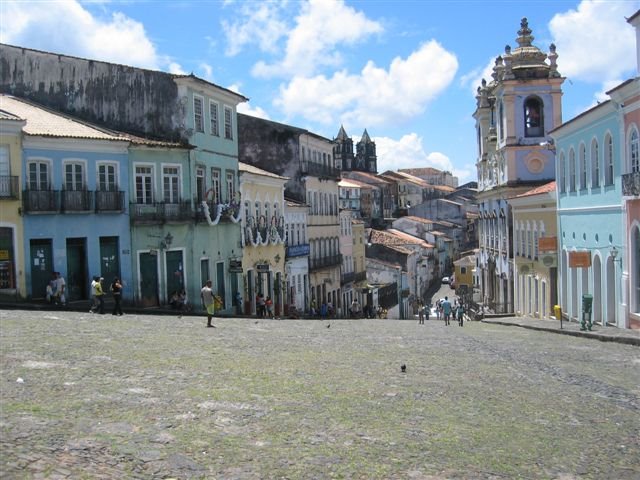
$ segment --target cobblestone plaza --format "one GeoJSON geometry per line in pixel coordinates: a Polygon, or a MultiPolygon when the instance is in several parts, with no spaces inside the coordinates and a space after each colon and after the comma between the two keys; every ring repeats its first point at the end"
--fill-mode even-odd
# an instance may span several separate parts
{"type": "Polygon", "coordinates": [[[11,479],[49,478],[304,479],[635,479],[640,478],[640,350],[636,346],[476,322],[447,326],[432,319],[423,326],[412,321],[376,320],[351,321],[216,319],[217,329],[205,329],[206,318],[145,315],[110,316],[76,312],[4,311],[0,311],[0,477],[11,479]]]}

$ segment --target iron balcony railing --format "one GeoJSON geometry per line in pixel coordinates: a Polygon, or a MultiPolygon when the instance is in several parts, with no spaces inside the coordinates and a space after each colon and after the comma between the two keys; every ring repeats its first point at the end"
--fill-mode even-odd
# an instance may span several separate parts
{"type": "Polygon", "coordinates": [[[347,273],[342,273],[341,276],[341,283],[342,285],[353,282],[355,278],[355,276],[354,272],[349,272],[347,273]]]}
{"type": "Polygon", "coordinates": [[[125,206],[125,191],[103,191],[99,190],[95,192],[95,212],[124,212],[125,206]]]}
{"type": "Polygon", "coordinates": [[[366,281],[367,277],[366,271],[361,271],[363,272],[355,272],[354,277],[354,282],[357,282],[366,281]]]}
{"type": "Polygon", "coordinates": [[[5,199],[17,199],[18,197],[19,187],[18,176],[0,176],[0,198],[5,199]]]}
{"type": "Polygon", "coordinates": [[[130,206],[130,212],[131,220],[135,222],[161,223],[168,222],[174,222],[189,221],[194,219],[194,213],[190,201],[182,201],[175,203],[167,203],[163,202],[151,203],[132,203],[130,206]]]}
{"type": "Polygon", "coordinates": [[[339,179],[341,174],[341,170],[333,167],[308,161],[302,161],[302,168],[301,166],[302,173],[317,177],[331,178],[335,178],[339,179]]]}
{"type": "Polygon", "coordinates": [[[59,203],[60,191],[54,190],[23,190],[23,209],[25,213],[57,213],[59,210],[59,203]]]}
{"type": "Polygon", "coordinates": [[[318,258],[310,258],[310,270],[315,270],[332,266],[340,265],[342,262],[342,255],[338,255],[326,256],[318,258]]]}
{"type": "Polygon", "coordinates": [[[93,195],[93,191],[85,190],[62,190],[61,195],[61,208],[62,212],[86,212],[91,210],[93,195]]]}
{"type": "Polygon", "coordinates": [[[630,196],[635,197],[640,196],[640,172],[633,172],[635,173],[622,174],[622,188],[623,196],[630,196]]]}

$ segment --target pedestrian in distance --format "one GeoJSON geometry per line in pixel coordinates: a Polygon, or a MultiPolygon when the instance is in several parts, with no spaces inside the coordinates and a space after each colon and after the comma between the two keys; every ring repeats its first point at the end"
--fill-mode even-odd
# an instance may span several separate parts
{"type": "Polygon", "coordinates": [[[261,292],[257,294],[256,304],[256,308],[257,316],[261,318],[264,318],[266,314],[266,301],[263,294],[261,292]]]}
{"type": "Polygon", "coordinates": [[[463,326],[463,322],[464,310],[463,303],[459,302],[456,309],[456,314],[459,326],[463,326]]]}
{"type": "Polygon", "coordinates": [[[418,306],[419,324],[424,324],[424,309],[421,303],[418,306]]]}
{"type": "Polygon", "coordinates": [[[102,277],[98,277],[97,284],[96,282],[95,289],[95,293],[98,304],[97,309],[98,307],[98,313],[100,314],[104,314],[104,293],[103,289],[102,282],[105,279],[102,277]]]}
{"type": "Polygon", "coordinates": [[[98,302],[96,294],[96,286],[98,282],[99,277],[95,276],[94,276],[90,285],[91,296],[90,313],[95,313],[96,307],[97,309],[98,302]]]}
{"type": "Polygon", "coordinates": [[[273,301],[270,296],[267,296],[266,300],[265,301],[266,314],[268,318],[272,319],[274,318],[273,305],[273,301]]]}
{"type": "Polygon", "coordinates": [[[444,315],[445,325],[450,325],[450,320],[452,309],[452,307],[450,301],[449,301],[447,296],[446,295],[444,299],[441,303],[441,307],[443,315],[444,315]]]}
{"type": "Polygon", "coordinates": [[[123,315],[121,306],[122,286],[118,277],[115,277],[112,282],[110,288],[114,301],[114,305],[112,315],[123,315]]]}
{"type": "Polygon", "coordinates": [[[52,272],[52,274],[51,278],[47,284],[46,289],[46,298],[47,302],[51,304],[54,303],[55,290],[56,286],[56,272],[52,272]]]}
{"type": "Polygon", "coordinates": [[[428,304],[424,306],[424,311],[425,319],[428,321],[430,317],[430,312],[431,306],[432,305],[428,304]]]}
{"type": "Polygon", "coordinates": [[[212,324],[212,320],[215,310],[214,295],[212,289],[212,280],[207,280],[205,284],[201,290],[201,299],[203,308],[207,311],[207,327],[211,328],[215,328],[215,325],[212,324]]]}
{"type": "Polygon", "coordinates": [[[66,288],[66,283],[62,275],[58,272],[54,272],[55,276],[54,302],[57,305],[62,305],[62,306],[66,305],[66,296],[65,292],[66,288]]]}

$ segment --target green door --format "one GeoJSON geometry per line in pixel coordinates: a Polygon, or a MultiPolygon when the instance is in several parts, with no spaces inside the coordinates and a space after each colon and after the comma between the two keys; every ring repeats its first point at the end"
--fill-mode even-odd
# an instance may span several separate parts
{"type": "Polygon", "coordinates": [[[31,296],[35,299],[46,298],[46,288],[52,277],[53,270],[52,243],[50,238],[45,240],[30,240],[30,258],[29,262],[31,273],[31,296]]]}
{"type": "Polygon", "coordinates": [[[140,277],[140,302],[143,307],[155,306],[159,305],[159,300],[158,295],[159,291],[158,280],[157,254],[153,255],[150,253],[142,253],[139,255],[140,277]]]}
{"type": "Polygon", "coordinates": [[[105,280],[103,287],[108,287],[113,281],[115,277],[120,277],[119,248],[119,237],[100,237],[100,261],[101,267],[100,274],[105,280]]]}
{"type": "Polygon", "coordinates": [[[184,288],[184,268],[183,255],[181,250],[176,251],[166,251],[166,272],[167,280],[166,278],[167,293],[166,298],[170,299],[173,293],[177,291],[179,294],[184,288]]]}
{"type": "Polygon", "coordinates": [[[73,301],[87,299],[90,286],[87,280],[86,239],[87,238],[67,238],[66,243],[67,266],[66,293],[67,301],[73,301]]]}

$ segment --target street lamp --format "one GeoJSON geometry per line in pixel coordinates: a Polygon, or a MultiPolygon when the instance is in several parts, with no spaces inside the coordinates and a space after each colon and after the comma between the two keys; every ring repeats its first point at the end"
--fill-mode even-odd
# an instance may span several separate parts
{"type": "Polygon", "coordinates": [[[622,258],[617,258],[619,253],[619,250],[614,246],[612,246],[610,250],[610,254],[614,262],[618,261],[621,266],[622,266],[622,258]]]}

